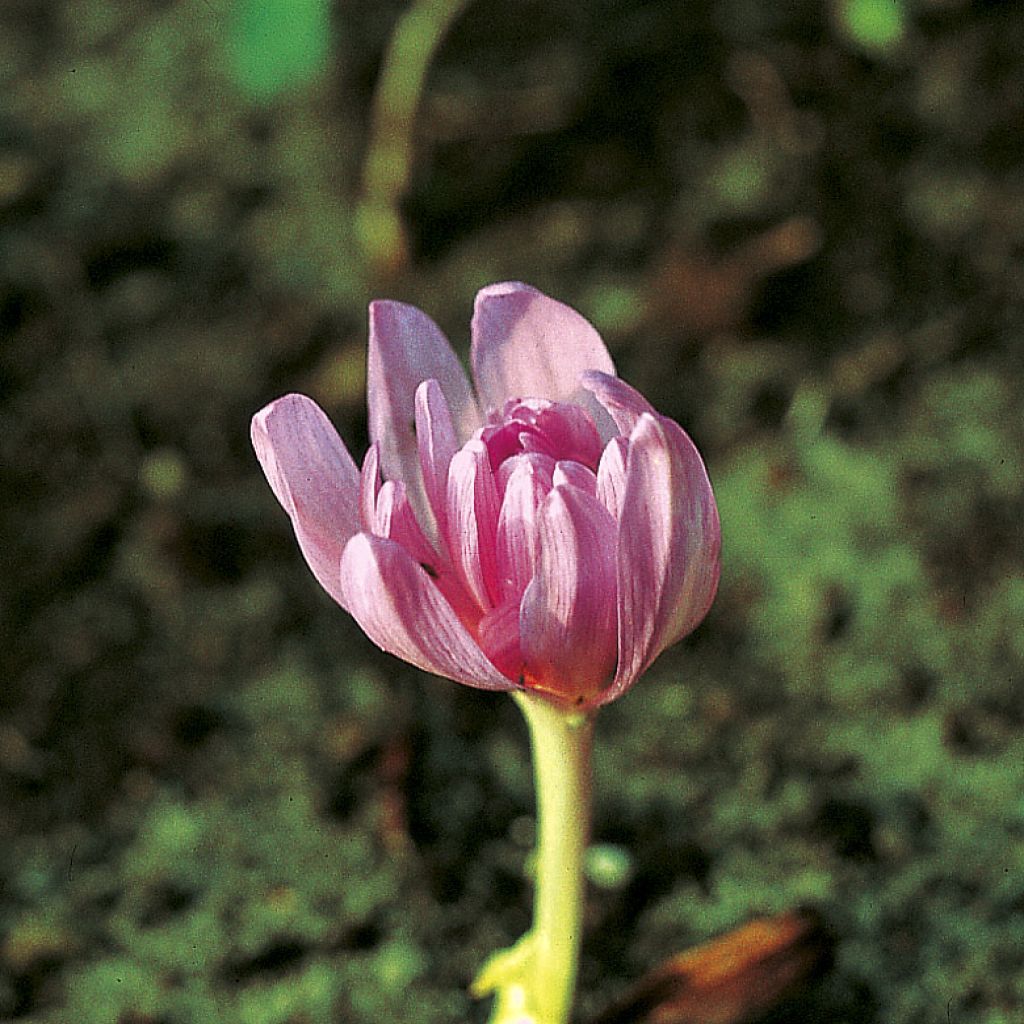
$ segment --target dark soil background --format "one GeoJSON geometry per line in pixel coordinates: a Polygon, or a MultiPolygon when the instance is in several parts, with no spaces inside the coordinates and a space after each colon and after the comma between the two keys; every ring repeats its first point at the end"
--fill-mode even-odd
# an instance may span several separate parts
{"type": "Polygon", "coordinates": [[[708,621],[599,718],[594,844],[578,1017],[585,1021],[659,960],[760,914],[810,906],[836,939],[832,970],[764,1019],[764,1024],[1016,1024],[1024,1019],[1024,629],[1021,355],[1024,338],[1024,16],[1016,4],[945,0],[522,2],[402,3],[367,0],[5,0],[0,11],[0,529],[4,539],[0,628],[0,1020],[43,1024],[293,1024],[484,1021],[464,988],[488,952],[510,942],[529,924],[532,793],[525,732],[510,701],[424,676],[380,654],[315,585],[248,447],[249,416],[284,390],[304,390],[327,408],[355,453],[365,449],[364,366],[366,302],[386,296],[420,304],[465,353],[473,292],[490,281],[521,278],[582,310],[605,335],[621,373],[690,431],[706,457],[724,520],[723,587],[708,621]],[[402,176],[402,123],[372,117],[374,88],[387,74],[415,100],[410,171],[402,176]],[[455,16],[418,89],[414,65],[446,11],[455,16]],[[373,151],[398,184],[361,176],[373,151]]]}

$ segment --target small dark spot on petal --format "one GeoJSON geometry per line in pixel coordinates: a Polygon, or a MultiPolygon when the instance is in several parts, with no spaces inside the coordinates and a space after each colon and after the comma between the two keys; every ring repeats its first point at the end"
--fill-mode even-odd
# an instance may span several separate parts
{"type": "Polygon", "coordinates": [[[585,699],[583,695],[578,695],[575,700],[575,704],[578,706],[583,704],[585,699]]]}
{"type": "Polygon", "coordinates": [[[439,579],[439,574],[435,568],[426,562],[420,562],[420,567],[433,579],[439,579]]]}

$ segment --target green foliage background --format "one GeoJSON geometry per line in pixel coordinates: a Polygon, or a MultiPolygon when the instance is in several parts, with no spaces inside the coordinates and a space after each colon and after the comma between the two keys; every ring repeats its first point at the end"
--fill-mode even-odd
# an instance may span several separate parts
{"type": "Polygon", "coordinates": [[[357,244],[356,208],[374,84],[404,4],[378,1],[7,0],[0,12],[0,529],[5,538],[0,643],[6,659],[0,725],[0,1020],[39,1024],[294,1024],[483,1021],[464,987],[488,951],[513,939],[528,923],[532,800],[525,733],[509,701],[425,677],[380,655],[314,585],[248,449],[248,416],[283,390],[304,390],[326,405],[355,453],[364,448],[363,367],[366,301],[386,294],[429,310],[464,353],[473,290],[493,280],[523,278],[582,309],[605,334],[622,374],[689,429],[707,458],[724,522],[724,582],[709,621],[600,718],[594,864],[580,1002],[582,1021],[659,959],[759,914],[808,904],[821,912],[838,941],[834,970],[770,1018],[772,1024],[1010,1024],[1024,1017],[1024,662],[1022,335],[1024,18],[1015,6],[951,0],[843,0],[770,6],[753,0],[466,4],[432,65],[416,125],[416,162],[403,209],[412,259],[388,275],[357,244]]]}

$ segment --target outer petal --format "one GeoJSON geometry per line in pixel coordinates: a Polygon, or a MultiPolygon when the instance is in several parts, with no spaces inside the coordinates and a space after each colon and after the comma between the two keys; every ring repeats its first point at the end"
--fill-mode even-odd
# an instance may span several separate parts
{"type": "Polygon", "coordinates": [[[597,499],[574,487],[564,486],[552,489],[542,510],[539,570],[524,595],[520,617],[520,635],[526,685],[577,703],[592,700],[605,686],[616,668],[616,607],[615,522],[597,499]]]}
{"type": "Polygon", "coordinates": [[[580,396],[580,375],[586,370],[597,370],[614,375],[614,365],[601,337],[590,323],[573,309],[524,284],[511,282],[484,287],[477,295],[472,323],[471,365],[479,396],[485,408],[500,409],[509,397],[526,397],[578,402],[580,396]]]}
{"type": "Polygon", "coordinates": [[[712,489],[699,453],[685,432],[670,419],[642,414],[630,438],[624,496],[618,534],[618,614],[619,660],[614,683],[601,697],[602,704],[614,699],[633,683],[665,647],[686,635],[703,619],[713,599],[719,579],[720,526],[712,489]]]}
{"type": "Polygon", "coordinates": [[[359,530],[359,473],[353,460],[325,413],[310,398],[291,393],[270,404],[252,418],[251,435],[256,454],[275,495],[291,519],[299,545],[314,575],[331,597],[347,608],[341,588],[338,566],[347,541],[359,530]]]}
{"type": "Polygon", "coordinates": [[[350,540],[341,559],[341,578],[348,609],[367,635],[382,649],[424,670],[470,685],[487,689],[511,689],[513,684],[495,669],[449,606],[428,575],[401,546],[392,541],[359,533],[350,540]]]}
{"type": "Polygon", "coordinates": [[[419,472],[419,459],[415,429],[415,394],[417,386],[426,379],[437,379],[453,414],[457,429],[465,440],[479,422],[480,417],[466,374],[445,337],[432,319],[414,307],[393,301],[377,301],[370,304],[367,384],[370,439],[380,444],[381,468],[385,479],[403,479],[410,489],[410,498],[425,523],[428,512],[419,472]]]}
{"type": "Polygon", "coordinates": [[[620,433],[627,436],[632,432],[640,416],[646,413],[657,416],[657,412],[642,394],[616,376],[600,372],[589,371],[583,375],[582,386],[592,394],[613,419],[620,433]]]}

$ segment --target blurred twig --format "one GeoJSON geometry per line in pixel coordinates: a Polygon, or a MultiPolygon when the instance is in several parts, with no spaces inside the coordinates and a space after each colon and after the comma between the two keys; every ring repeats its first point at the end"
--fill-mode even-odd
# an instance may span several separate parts
{"type": "Polygon", "coordinates": [[[362,196],[357,214],[357,228],[365,259],[370,267],[379,272],[395,272],[407,259],[407,243],[399,205],[411,178],[413,164],[415,119],[430,64],[449,28],[470,0],[416,0],[398,23],[385,54],[375,94],[369,143],[363,169],[362,196]]]}

